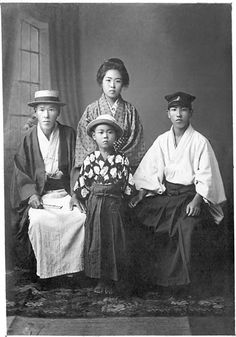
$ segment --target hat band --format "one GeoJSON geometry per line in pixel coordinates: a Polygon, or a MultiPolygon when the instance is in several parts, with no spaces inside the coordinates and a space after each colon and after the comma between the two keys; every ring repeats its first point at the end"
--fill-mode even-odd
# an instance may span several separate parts
{"type": "Polygon", "coordinates": [[[35,101],[53,101],[58,102],[59,100],[59,98],[54,96],[45,96],[43,97],[39,97],[35,98],[35,101]]]}
{"type": "Polygon", "coordinates": [[[192,106],[190,102],[186,102],[182,100],[177,100],[169,102],[168,107],[172,107],[177,106],[187,107],[191,108],[191,106],[192,106]]]}

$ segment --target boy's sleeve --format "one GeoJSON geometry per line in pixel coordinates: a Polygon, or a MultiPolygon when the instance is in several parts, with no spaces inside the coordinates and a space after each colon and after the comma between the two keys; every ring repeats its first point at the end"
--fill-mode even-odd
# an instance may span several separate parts
{"type": "Polygon", "coordinates": [[[81,167],[79,176],[75,184],[74,188],[74,192],[75,192],[78,199],[87,199],[89,195],[90,191],[87,185],[87,174],[86,174],[88,167],[89,166],[85,164],[86,161],[86,159],[81,167]]]}
{"type": "Polygon", "coordinates": [[[127,197],[132,197],[136,192],[135,184],[134,181],[133,176],[131,171],[131,167],[130,167],[128,158],[126,157],[124,157],[124,169],[123,171],[125,178],[124,195],[127,197]]]}

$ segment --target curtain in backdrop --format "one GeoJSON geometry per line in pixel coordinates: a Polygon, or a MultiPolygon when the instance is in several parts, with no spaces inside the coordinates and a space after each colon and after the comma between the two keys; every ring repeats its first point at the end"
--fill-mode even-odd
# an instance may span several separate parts
{"type": "Polygon", "coordinates": [[[8,118],[9,112],[9,106],[14,73],[13,74],[14,68],[14,62],[16,50],[16,44],[17,24],[16,17],[18,12],[17,7],[9,6],[3,4],[1,5],[2,23],[2,67],[3,89],[3,110],[4,126],[8,118]]]}
{"type": "Polygon", "coordinates": [[[52,88],[57,88],[60,92],[62,100],[67,103],[64,109],[66,113],[61,114],[60,119],[66,124],[76,128],[78,122],[81,114],[79,110],[79,99],[80,95],[79,90],[79,64],[80,60],[79,49],[79,9],[78,5],[72,4],[61,4],[54,9],[54,11],[50,14],[52,15],[51,20],[49,23],[49,33],[50,55],[50,65],[52,84],[52,88]]]}

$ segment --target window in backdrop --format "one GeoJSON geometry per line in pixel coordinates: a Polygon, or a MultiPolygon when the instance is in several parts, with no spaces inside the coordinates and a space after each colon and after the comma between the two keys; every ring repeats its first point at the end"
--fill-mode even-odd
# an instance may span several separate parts
{"type": "Polygon", "coordinates": [[[50,87],[49,54],[49,37],[48,24],[23,15],[22,15],[17,23],[18,25],[16,40],[15,59],[13,74],[13,84],[10,99],[10,106],[9,113],[10,121],[9,125],[10,133],[14,132],[14,137],[11,138],[8,144],[10,152],[15,152],[24,132],[24,125],[33,112],[32,108],[28,107],[27,103],[34,98],[34,92],[41,89],[50,87]]]}
{"type": "Polygon", "coordinates": [[[35,91],[39,90],[40,86],[40,29],[36,26],[22,19],[21,25],[21,29],[20,46],[19,52],[20,72],[19,85],[21,101],[21,110],[23,113],[26,108],[26,102],[32,98],[35,91]]]}

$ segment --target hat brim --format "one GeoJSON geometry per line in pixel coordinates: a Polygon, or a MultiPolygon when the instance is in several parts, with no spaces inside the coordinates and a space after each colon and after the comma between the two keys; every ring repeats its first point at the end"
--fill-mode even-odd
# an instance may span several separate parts
{"type": "Polygon", "coordinates": [[[104,124],[112,126],[115,130],[117,135],[117,138],[119,138],[123,135],[123,131],[121,127],[117,124],[113,122],[106,119],[100,119],[98,120],[94,120],[90,122],[87,126],[87,133],[91,138],[92,136],[92,132],[93,132],[95,127],[98,125],[104,124]]]}
{"type": "Polygon", "coordinates": [[[65,104],[66,103],[55,101],[49,101],[44,100],[40,101],[36,101],[28,102],[28,105],[32,107],[34,107],[40,104],[52,104],[60,106],[64,106],[65,104]]]}

